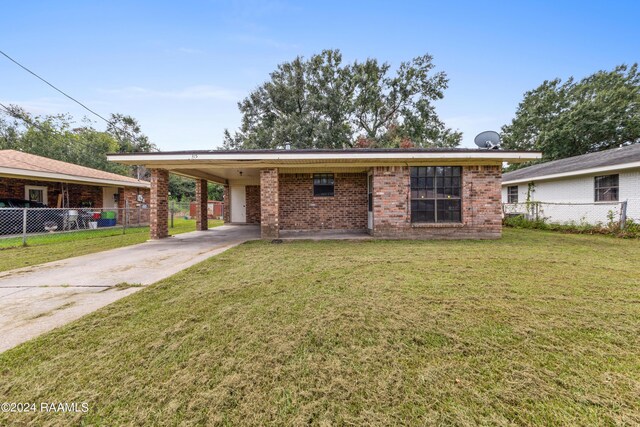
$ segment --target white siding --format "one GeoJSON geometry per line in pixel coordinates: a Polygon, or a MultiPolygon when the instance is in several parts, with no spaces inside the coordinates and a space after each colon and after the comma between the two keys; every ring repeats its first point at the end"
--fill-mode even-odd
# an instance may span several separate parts
{"type": "MultiPolygon", "coordinates": [[[[561,203],[585,203],[589,205],[569,206],[544,206],[543,216],[554,222],[582,222],[595,223],[599,222],[607,223],[609,212],[613,211],[615,215],[619,215],[619,207],[611,204],[594,203],[594,174],[555,180],[541,181],[534,181],[535,188],[530,201],[561,203]]],[[[606,172],[602,174],[619,174],[619,201],[628,200],[627,217],[640,223],[640,170],[606,172]]],[[[528,183],[520,183],[519,188],[519,202],[527,202],[528,183]]],[[[507,185],[503,185],[502,192],[503,203],[507,203],[507,185]]]]}

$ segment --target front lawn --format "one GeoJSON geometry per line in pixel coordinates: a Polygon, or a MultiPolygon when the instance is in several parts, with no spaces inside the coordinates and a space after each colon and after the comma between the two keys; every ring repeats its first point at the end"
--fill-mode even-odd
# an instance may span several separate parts
{"type": "MultiPolygon", "coordinates": [[[[145,242],[149,239],[149,227],[127,228],[124,235],[122,228],[114,228],[40,235],[36,236],[28,236],[28,247],[21,246],[22,237],[0,239],[0,271],[4,271],[58,260],[145,242]]],[[[195,220],[187,220],[177,217],[174,221],[174,228],[169,228],[169,233],[173,235],[195,230],[195,220]]],[[[209,227],[215,227],[223,224],[221,220],[209,220],[209,227]]]]}
{"type": "Polygon", "coordinates": [[[0,413],[0,424],[203,425],[399,425],[640,425],[640,278],[637,259],[640,241],[602,237],[507,229],[500,241],[422,241],[298,242],[278,244],[250,241],[63,327],[0,355],[0,400],[12,402],[88,402],[87,414],[0,413]]]}

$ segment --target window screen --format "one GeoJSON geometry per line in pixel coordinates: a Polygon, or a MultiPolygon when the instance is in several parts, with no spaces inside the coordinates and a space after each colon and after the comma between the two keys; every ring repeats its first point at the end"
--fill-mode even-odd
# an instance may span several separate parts
{"type": "Polygon", "coordinates": [[[518,203],[518,186],[508,186],[507,189],[507,202],[510,203],[518,203]]]}
{"type": "Polygon", "coordinates": [[[614,175],[596,176],[594,181],[595,191],[595,202],[604,201],[619,201],[619,175],[614,175]]]}
{"type": "Polygon", "coordinates": [[[332,174],[323,173],[323,174],[313,174],[314,196],[321,197],[329,197],[334,196],[334,175],[332,174]]]}

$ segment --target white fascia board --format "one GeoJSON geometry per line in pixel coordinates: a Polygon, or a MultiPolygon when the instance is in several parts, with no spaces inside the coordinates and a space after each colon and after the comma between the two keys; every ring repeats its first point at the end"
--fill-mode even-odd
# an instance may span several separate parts
{"type": "Polygon", "coordinates": [[[82,184],[97,184],[105,186],[150,188],[150,183],[144,181],[134,182],[130,182],[106,179],[86,177],[49,172],[0,167],[0,175],[8,175],[23,179],[29,179],[40,178],[44,180],[48,179],[52,180],[77,183],[82,184]]]}
{"type": "Polygon", "coordinates": [[[586,169],[554,174],[506,181],[501,182],[503,186],[508,185],[532,182],[538,181],[559,179],[569,177],[587,175],[631,169],[636,168],[640,168],[640,162],[634,162],[632,163],[622,164],[605,166],[601,167],[586,169]]]}
{"type": "Polygon", "coordinates": [[[487,152],[429,152],[385,153],[381,152],[367,153],[294,153],[290,154],[282,153],[227,153],[223,154],[215,153],[174,154],[130,155],[115,155],[107,157],[109,161],[145,164],[152,164],[156,162],[179,161],[193,161],[194,163],[199,161],[234,160],[243,161],[278,160],[282,161],[291,160],[380,160],[392,161],[397,160],[403,161],[412,160],[447,159],[460,159],[467,160],[472,159],[493,160],[502,162],[525,161],[540,159],[541,153],[520,152],[509,153],[487,150],[487,152]]]}

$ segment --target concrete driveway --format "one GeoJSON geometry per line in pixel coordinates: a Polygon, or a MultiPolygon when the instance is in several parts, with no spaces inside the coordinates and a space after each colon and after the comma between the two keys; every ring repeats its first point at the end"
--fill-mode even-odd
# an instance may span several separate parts
{"type": "Polygon", "coordinates": [[[226,225],[208,230],[181,234],[169,238],[24,268],[0,273],[0,353],[41,334],[69,322],[208,258],[249,240],[258,239],[260,234],[258,226],[240,225],[226,225]]]}

